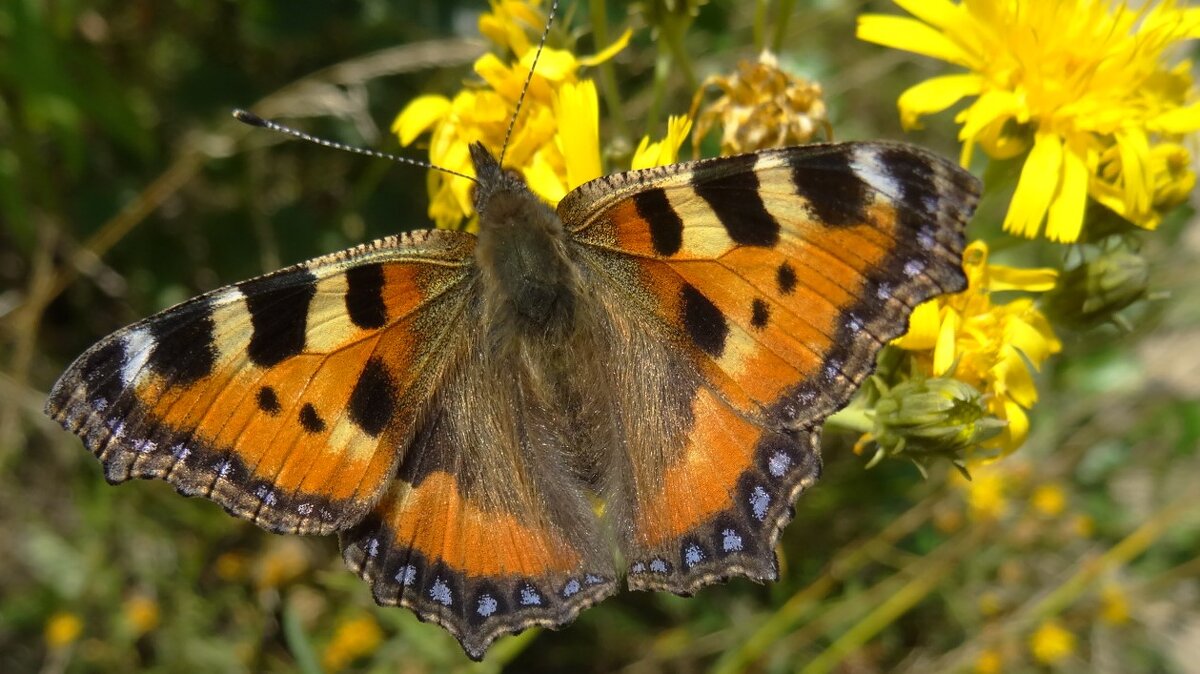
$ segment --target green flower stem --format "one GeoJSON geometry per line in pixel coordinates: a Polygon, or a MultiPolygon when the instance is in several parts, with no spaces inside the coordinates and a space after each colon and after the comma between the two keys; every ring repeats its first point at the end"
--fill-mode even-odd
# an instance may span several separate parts
{"type": "Polygon", "coordinates": [[[936,506],[943,500],[942,496],[923,498],[872,537],[846,547],[829,564],[819,577],[795,594],[782,606],[761,623],[745,640],[725,653],[712,668],[713,674],[736,674],[748,670],[780,641],[792,634],[796,626],[824,598],[847,578],[852,577],[857,571],[878,558],[880,550],[892,546],[928,522],[936,506]]]}
{"type": "MultiPolygon", "coordinates": [[[[617,141],[617,146],[623,146],[631,140],[629,125],[623,112],[623,105],[612,59],[610,59],[598,64],[599,83],[603,93],[604,104],[617,141]]],[[[610,44],[606,0],[591,0],[590,5],[590,17],[596,50],[601,49],[610,44]]]]}
{"type": "Polygon", "coordinates": [[[777,54],[781,52],[785,40],[788,23],[791,16],[794,5],[794,0],[781,0],[779,7],[778,19],[776,23],[774,36],[772,44],[772,51],[777,54]]]}
{"type": "Polygon", "coordinates": [[[661,28],[662,35],[667,43],[674,58],[673,66],[683,75],[686,92],[694,93],[699,86],[687,51],[683,42],[683,37],[691,23],[691,17],[681,17],[672,15],[663,21],[661,28]]]}
{"type": "Polygon", "coordinates": [[[1135,530],[1101,555],[1083,560],[1073,574],[1054,589],[1039,595],[1019,609],[1005,622],[943,657],[930,671],[960,671],[969,667],[971,662],[987,644],[999,643],[1029,630],[1040,621],[1057,615],[1077,601],[1082,595],[1095,589],[1097,581],[1112,570],[1128,564],[1165,536],[1170,535],[1181,522],[1200,514],[1200,509],[1194,496],[1189,493],[1181,496],[1152,515],[1135,530]]]}
{"type": "Polygon", "coordinates": [[[753,28],[753,42],[755,49],[755,53],[761,53],[765,46],[766,21],[767,7],[767,0],[756,0],[753,28]]]}
{"type": "Polygon", "coordinates": [[[800,670],[804,674],[817,674],[833,671],[848,656],[855,652],[912,608],[946,581],[949,573],[983,540],[988,526],[973,526],[945,543],[913,565],[917,573],[895,593],[885,599],[862,619],[841,635],[827,648],[800,670]]]}
{"type": "Polygon", "coordinates": [[[650,135],[656,132],[665,94],[667,78],[669,74],[672,60],[664,40],[659,40],[658,45],[658,52],[656,56],[651,104],[645,118],[644,135],[650,135]]]}

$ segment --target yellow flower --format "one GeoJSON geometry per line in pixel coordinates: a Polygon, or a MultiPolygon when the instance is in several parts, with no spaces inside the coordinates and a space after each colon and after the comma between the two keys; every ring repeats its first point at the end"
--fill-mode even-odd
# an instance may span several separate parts
{"type": "Polygon", "coordinates": [[[979,653],[974,667],[977,674],[998,674],[1003,671],[1003,658],[999,651],[992,649],[985,649],[979,653]]]}
{"type": "Polygon", "coordinates": [[[1004,601],[998,592],[989,590],[981,594],[978,601],[978,607],[981,614],[990,617],[998,614],[1004,609],[1004,601]]]}
{"type": "Polygon", "coordinates": [[[1051,665],[1059,664],[1071,656],[1076,648],[1076,636],[1054,620],[1047,620],[1040,625],[1030,638],[1029,647],[1035,659],[1042,664],[1051,665]]]}
{"type": "Polygon", "coordinates": [[[157,628],[159,624],[160,616],[159,604],[152,598],[141,594],[130,597],[124,604],[123,611],[126,621],[135,635],[141,636],[157,628]]]}
{"type": "MultiPolygon", "coordinates": [[[[545,20],[537,1],[493,1],[492,12],[481,17],[479,30],[515,61],[506,62],[492,52],[482,55],[473,66],[483,85],[461,91],[451,99],[433,94],[413,100],[396,118],[391,128],[404,146],[429,131],[429,162],[468,175],[474,175],[467,145],[479,140],[498,156],[523,87],[537,55],[537,65],[504,153],[504,166],[523,173],[535,193],[554,204],[572,188],[602,174],[599,140],[599,104],[594,82],[579,76],[580,69],[608,60],[627,44],[632,32],[626,31],[616,42],[592,57],[578,58],[568,50],[546,46],[538,57],[536,40],[530,38],[530,31],[540,32],[545,20]]],[[[473,215],[469,180],[434,171],[428,177],[431,201],[428,213],[439,227],[454,228],[473,215]]]]}
{"type": "Polygon", "coordinates": [[[285,537],[271,540],[265,552],[257,559],[255,578],[257,587],[261,590],[277,588],[296,580],[308,570],[310,562],[308,550],[302,541],[294,537],[285,537]]]}
{"type": "Polygon", "coordinates": [[[995,159],[1013,158],[1028,151],[1004,226],[1008,232],[1034,238],[1045,223],[1045,235],[1054,241],[1074,242],[1080,234],[1088,195],[1140,227],[1156,228],[1166,207],[1174,206],[1196,181],[1179,140],[1200,128],[1200,108],[1188,62],[1171,65],[1166,61],[1180,41],[1200,38],[1200,10],[1178,8],[1175,0],[1138,3],[1086,0],[894,0],[916,18],[864,14],[859,20],[858,38],[935,58],[966,68],[968,72],[935,77],[906,90],[898,100],[904,126],[917,128],[921,116],[942,111],[969,96],[976,99],[958,114],[963,164],[969,164],[976,143],[995,159]]]}
{"type": "Polygon", "coordinates": [[[1019,269],[987,263],[988,249],[985,243],[976,240],[964,251],[964,265],[969,285],[964,292],[934,299],[919,305],[913,312],[908,333],[895,341],[896,345],[915,354],[922,365],[934,376],[952,376],[989,395],[987,407],[995,417],[1007,421],[1008,425],[998,437],[982,444],[1010,452],[1022,444],[1028,432],[1027,410],[1037,401],[1037,390],[1028,367],[1039,368],[1050,355],[1061,351],[1061,344],[1045,317],[1029,298],[1019,298],[1005,304],[993,304],[990,293],[1009,290],[1044,291],[1054,287],[1056,272],[1050,269],[1019,269]]]}
{"type": "Polygon", "coordinates": [[[974,461],[967,464],[968,479],[962,472],[951,473],[951,483],[963,493],[971,519],[980,522],[988,522],[1000,520],[1009,510],[1009,495],[1018,484],[1018,480],[1009,463],[974,461]]]}
{"type": "Polygon", "coordinates": [[[75,642],[82,632],[83,623],[79,616],[71,612],[61,611],[52,615],[46,622],[44,628],[44,638],[47,646],[53,649],[61,649],[75,642]]]}
{"type": "Polygon", "coordinates": [[[1056,483],[1051,483],[1038,486],[1031,495],[1030,502],[1033,508],[1042,515],[1049,517],[1056,517],[1064,511],[1066,506],[1066,494],[1062,486],[1056,483]]]}
{"type": "Polygon", "coordinates": [[[1129,602],[1122,588],[1114,583],[1105,585],[1101,592],[1101,606],[1100,617],[1102,621],[1114,626],[1127,623],[1129,619],[1129,602]]]}
{"type": "Polygon", "coordinates": [[[239,552],[233,551],[223,553],[216,558],[214,565],[216,574],[223,580],[228,581],[236,581],[241,579],[246,575],[249,564],[245,555],[239,552]]]}
{"type": "Polygon", "coordinates": [[[322,663],[325,671],[336,672],[344,669],[357,659],[375,652],[383,640],[383,633],[376,621],[369,614],[343,621],[337,628],[322,654],[322,663]]]}
{"type": "Polygon", "coordinates": [[[697,132],[692,140],[694,150],[713,127],[718,125],[722,128],[721,155],[729,155],[773,147],[780,147],[810,142],[818,132],[823,132],[826,139],[831,139],[832,131],[819,84],[791,74],[779,67],[776,57],[770,51],[763,51],[757,62],[742,61],[738,66],[738,72],[728,76],[712,76],[706,79],[693,99],[692,113],[695,117],[706,89],[712,86],[719,88],[723,95],[703,109],[697,118],[697,132]]]}
{"type": "Polygon", "coordinates": [[[1081,538],[1090,538],[1095,532],[1095,525],[1094,520],[1089,516],[1082,513],[1071,518],[1069,525],[1071,533],[1081,538]]]}
{"type": "Polygon", "coordinates": [[[671,164],[678,162],[678,153],[692,126],[692,119],[687,116],[673,116],[669,116],[667,136],[661,141],[651,143],[649,136],[643,137],[631,161],[631,169],[635,170],[671,164]]]}

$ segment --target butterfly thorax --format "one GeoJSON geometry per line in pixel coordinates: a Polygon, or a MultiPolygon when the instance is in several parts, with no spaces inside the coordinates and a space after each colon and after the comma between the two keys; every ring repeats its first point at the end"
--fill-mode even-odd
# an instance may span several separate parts
{"type": "Polygon", "coordinates": [[[573,321],[577,286],[576,275],[566,253],[566,237],[562,222],[554,212],[534,194],[518,174],[502,170],[495,158],[479,143],[470,146],[478,182],[474,192],[474,204],[480,219],[480,229],[475,255],[484,286],[484,297],[491,298],[491,306],[486,308],[495,328],[517,330],[527,335],[561,336],[569,331],[573,321]]]}

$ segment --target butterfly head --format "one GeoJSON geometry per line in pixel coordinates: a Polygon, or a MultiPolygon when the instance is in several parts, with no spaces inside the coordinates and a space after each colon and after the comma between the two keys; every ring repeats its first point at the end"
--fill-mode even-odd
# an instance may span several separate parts
{"type": "Polygon", "coordinates": [[[473,191],[473,205],[482,222],[501,222],[506,220],[512,209],[539,203],[522,176],[516,171],[503,169],[492,153],[481,142],[474,142],[469,148],[475,172],[476,182],[473,191]]]}

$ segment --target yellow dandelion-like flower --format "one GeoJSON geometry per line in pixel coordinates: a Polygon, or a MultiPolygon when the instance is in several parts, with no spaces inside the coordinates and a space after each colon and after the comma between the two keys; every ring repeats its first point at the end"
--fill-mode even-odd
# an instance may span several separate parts
{"type": "Polygon", "coordinates": [[[1057,517],[1066,509],[1067,496],[1063,486],[1054,482],[1037,486],[1030,498],[1030,505],[1040,514],[1047,517],[1057,517]]]}
{"type": "Polygon", "coordinates": [[[1095,532],[1095,522],[1089,515],[1079,514],[1070,519],[1069,529],[1072,534],[1080,538],[1091,538],[1095,532]]]}
{"type": "Polygon", "coordinates": [[[1100,617],[1103,622],[1116,626],[1125,624],[1129,621],[1130,613],[1128,597],[1120,586],[1114,583],[1108,583],[1101,591],[1101,600],[1100,617]]]}
{"type": "Polygon", "coordinates": [[[1053,665],[1061,663],[1070,657],[1076,651],[1076,636],[1054,620],[1049,620],[1042,623],[1030,637],[1029,648],[1035,659],[1042,664],[1053,665]]]}
{"type": "Polygon", "coordinates": [[[984,649],[977,657],[975,663],[975,670],[976,674],[1000,674],[1003,670],[1003,657],[999,651],[992,649],[984,649]]]}
{"type": "Polygon", "coordinates": [[[60,611],[52,615],[46,622],[44,628],[44,638],[48,647],[52,649],[61,649],[72,644],[77,641],[83,630],[83,622],[77,614],[66,611],[60,611]]]}
{"type": "MultiPolygon", "coordinates": [[[[537,41],[530,38],[530,30],[540,30],[546,21],[539,2],[492,2],[492,12],[480,17],[480,31],[514,59],[510,63],[493,53],[486,53],[475,62],[474,69],[483,85],[461,91],[452,98],[430,94],[413,100],[396,118],[391,128],[404,146],[429,132],[429,162],[468,175],[475,174],[468,152],[469,144],[478,140],[498,155],[535,57],[538,62],[504,154],[504,166],[523,173],[534,193],[554,204],[572,188],[602,174],[599,140],[599,104],[594,82],[580,76],[580,69],[609,60],[627,44],[632,32],[626,31],[617,41],[592,57],[578,58],[568,50],[546,47],[537,55],[537,41]]],[[[430,216],[439,227],[456,227],[473,214],[469,181],[439,172],[429,172],[430,216]]]]}
{"type": "Polygon", "coordinates": [[[959,489],[965,500],[970,518],[978,522],[986,522],[997,521],[1009,512],[1010,501],[1009,496],[1014,488],[1014,474],[1006,464],[991,462],[974,461],[968,464],[967,471],[969,479],[960,472],[952,473],[950,479],[952,485],[959,489]]]}
{"type": "Polygon", "coordinates": [[[742,61],[736,73],[728,76],[713,76],[706,79],[694,98],[691,113],[697,120],[697,132],[693,140],[694,150],[711,129],[717,126],[721,127],[721,155],[728,155],[810,142],[821,131],[827,140],[833,137],[820,84],[791,74],[780,68],[776,56],[765,50],[756,62],[742,61]],[[722,92],[722,96],[708,105],[697,115],[705,90],[714,86],[722,92]]]}
{"type": "Polygon", "coordinates": [[[124,618],[134,634],[140,636],[152,631],[158,627],[160,620],[160,611],[158,602],[151,597],[139,594],[131,597],[124,602],[123,609],[124,618]]]}
{"type": "Polygon", "coordinates": [[[899,99],[902,123],[912,129],[924,115],[940,112],[970,96],[975,100],[958,114],[963,164],[969,163],[975,144],[997,159],[1011,158],[1027,153],[1004,226],[1008,232],[1031,238],[1043,230],[1052,241],[1071,242],[1079,237],[1089,196],[1141,228],[1156,228],[1165,209],[1179,203],[1196,182],[1180,139],[1200,128],[1200,104],[1187,61],[1172,65],[1168,60],[1178,42],[1200,38],[1200,10],[1179,8],[1174,0],[1140,3],[1088,0],[894,0],[915,18],[866,14],[859,19],[858,38],[943,60],[966,68],[969,72],[935,77],[906,90],[899,99]]]}
{"type": "Polygon", "coordinates": [[[214,565],[214,569],[216,573],[222,580],[230,582],[240,580],[246,576],[250,565],[247,557],[242,553],[233,551],[223,553],[216,558],[214,565]]]}
{"type": "Polygon", "coordinates": [[[374,618],[368,614],[343,621],[337,628],[322,654],[322,664],[325,671],[334,672],[343,670],[356,660],[372,653],[378,649],[384,638],[383,632],[374,618]]]}
{"type": "Polygon", "coordinates": [[[649,136],[643,137],[631,160],[631,169],[635,170],[677,163],[679,151],[692,126],[692,121],[689,116],[669,116],[667,134],[663,140],[656,142],[651,142],[649,136]]]}
{"type": "Polygon", "coordinates": [[[256,585],[261,590],[277,588],[296,580],[308,570],[310,563],[308,550],[302,541],[290,537],[273,540],[257,561],[255,572],[256,585]]]}
{"type": "Polygon", "coordinates": [[[1047,320],[1030,299],[1022,297],[1001,305],[992,301],[990,293],[1009,290],[1044,291],[1053,288],[1057,274],[1053,269],[1023,269],[987,264],[988,249],[985,243],[976,240],[964,252],[964,266],[968,279],[968,289],[960,293],[939,297],[919,305],[912,314],[908,333],[895,341],[896,345],[915,354],[922,365],[935,376],[952,376],[973,386],[988,395],[987,407],[994,416],[1007,422],[1007,426],[999,436],[982,444],[1009,452],[1022,445],[1028,432],[1027,411],[1039,397],[1029,367],[1038,368],[1051,355],[1061,350],[1061,344],[1047,320]]]}

